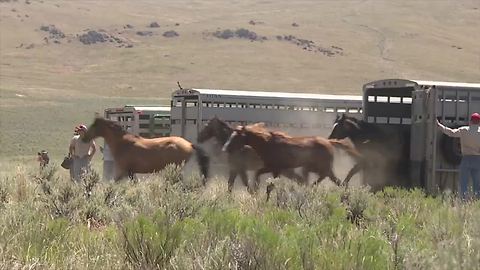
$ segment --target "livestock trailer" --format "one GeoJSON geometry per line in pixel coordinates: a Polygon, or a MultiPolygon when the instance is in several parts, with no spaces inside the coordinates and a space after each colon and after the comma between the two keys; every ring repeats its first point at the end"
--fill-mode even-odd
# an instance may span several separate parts
{"type": "Polygon", "coordinates": [[[137,135],[147,138],[170,136],[170,107],[166,106],[149,106],[127,105],[123,107],[113,108],[107,108],[105,111],[105,118],[115,121],[125,130],[137,135]]]}
{"type": "MultiPolygon", "coordinates": [[[[390,150],[394,155],[398,155],[396,177],[395,181],[403,186],[426,188],[426,192],[433,193],[447,189],[456,191],[458,183],[458,167],[460,160],[460,148],[458,140],[449,138],[441,133],[436,126],[436,118],[449,127],[456,127],[468,124],[471,113],[480,111],[480,83],[466,83],[392,79],[387,79],[367,83],[363,87],[364,110],[363,115],[364,121],[375,125],[390,134],[396,144],[392,145],[390,150]]],[[[372,173],[364,173],[365,182],[369,181],[368,177],[372,177],[372,173]]]]}
{"type": "Polygon", "coordinates": [[[182,136],[192,141],[196,141],[197,135],[207,122],[215,116],[232,125],[245,124],[264,122],[267,127],[284,131],[293,135],[315,135],[328,136],[334,124],[337,114],[346,113],[350,115],[360,117],[362,112],[362,96],[344,95],[331,95],[300,93],[224,90],[202,89],[181,89],[173,92],[172,96],[171,125],[172,135],[182,136]]]}

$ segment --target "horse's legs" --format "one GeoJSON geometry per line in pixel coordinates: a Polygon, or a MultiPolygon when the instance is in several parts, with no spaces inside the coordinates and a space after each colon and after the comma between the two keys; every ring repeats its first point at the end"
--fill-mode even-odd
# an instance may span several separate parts
{"type": "Polygon", "coordinates": [[[342,184],[340,180],[340,179],[337,178],[333,172],[332,169],[330,169],[327,175],[330,179],[332,181],[338,186],[340,186],[342,184]]]}
{"type": "Polygon", "coordinates": [[[268,202],[270,198],[271,194],[271,193],[275,188],[275,187],[274,183],[270,183],[267,185],[266,192],[267,196],[266,201],[268,202]]]}
{"type": "Polygon", "coordinates": [[[319,175],[318,179],[313,182],[313,185],[316,185],[320,183],[324,180],[327,175],[323,174],[319,174],[321,173],[317,174],[319,175]]]}
{"type": "Polygon", "coordinates": [[[240,176],[241,179],[243,183],[247,188],[249,187],[249,183],[247,173],[245,169],[244,169],[239,172],[240,176]]]}
{"type": "Polygon", "coordinates": [[[315,185],[322,182],[326,177],[328,177],[338,186],[342,185],[341,184],[340,180],[337,178],[333,172],[332,168],[329,168],[331,169],[317,171],[319,178],[314,182],[314,186],[315,185]]]}
{"type": "Polygon", "coordinates": [[[114,181],[117,182],[121,180],[121,179],[127,175],[125,171],[120,169],[119,167],[116,171],[115,169],[115,174],[114,181]]]}
{"type": "Polygon", "coordinates": [[[138,178],[136,177],[135,173],[133,173],[130,169],[128,172],[128,176],[131,182],[132,181],[134,183],[138,182],[138,178]]]}
{"type": "Polygon", "coordinates": [[[348,174],[344,180],[343,182],[343,186],[344,184],[347,189],[348,187],[349,182],[353,176],[359,172],[364,168],[364,165],[360,163],[356,163],[354,167],[351,168],[348,174]]]}
{"type": "Polygon", "coordinates": [[[259,183],[259,179],[260,175],[267,173],[272,172],[272,169],[265,167],[262,168],[256,171],[255,175],[254,184],[254,191],[257,191],[259,183]]]}
{"type": "Polygon", "coordinates": [[[308,185],[309,181],[309,176],[310,170],[309,170],[305,167],[302,168],[302,173],[303,179],[305,184],[308,185]]]}
{"type": "MultiPolygon", "coordinates": [[[[306,181],[307,179],[304,174],[303,175],[303,176],[298,174],[293,170],[295,169],[288,169],[283,171],[282,170],[282,175],[286,176],[286,177],[295,181],[299,184],[301,185],[306,184],[306,181]]],[[[303,173],[303,171],[301,172],[303,173]]]]}
{"type": "Polygon", "coordinates": [[[237,171],[233,170],[231,170],[229,171],[228,188],[228,192],[231,192],[233,188],[236,176],[237,176],[237,171]]]}

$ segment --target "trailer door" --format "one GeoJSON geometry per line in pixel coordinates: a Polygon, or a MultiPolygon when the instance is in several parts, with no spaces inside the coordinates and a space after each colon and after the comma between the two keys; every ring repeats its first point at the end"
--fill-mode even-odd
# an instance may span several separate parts
{"type": "Polygon", "coordinates": [[[196,140],[198,134],[199,120],[199,112],[200,108],[198,100],[198,95],[193,95],[189,96],[175,96],[172,101],[172,111],[171,115],[172,119],[172,135],[180,136],[192,142],[196,140]]]}

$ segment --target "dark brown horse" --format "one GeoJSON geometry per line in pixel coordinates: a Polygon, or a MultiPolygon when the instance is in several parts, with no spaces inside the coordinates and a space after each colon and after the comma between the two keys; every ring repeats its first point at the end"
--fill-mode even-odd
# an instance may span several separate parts
{"type": "Polygon", "coordinates": [[[373,189],[377,189],[383,186],[385,181],[391,181],[399,176],[403,178],[408,177],[404,175],[408,170],[408,162],[409,142],[405,141],[409,136],[402,133],[405,132],[399,125],[393,126],[393,129],[382,129],[377,126],[344,114],[335,121],[334,127],[328,139],[340,139],[349,138],[363,157],[362,162],[357,163],[350,173],[355,174],[362,170],[366,171],[370,175],[366,178],[379,178],[370,180],[375,181],[381,181],[378,183],[370,183],[373,189]]]}
{"type": "Polygon", "coordinates": [[[340,181],[333,172],[333,165],[335,148],[340,148],[346,150],[352,157],[357,158],[361,157],[352,146],[345,141],[335,140],[330,140],[320,137],[292,137],[280,132],[270,131],[265,128],[262,123],[251,125],[237,127],[223,147],[223,150],[231,152],[244,146],[249,145],[254,148],[264,163],[264,167],[258,170],[255,175],[256,184],[260,175],[267,173],[272,173],[275,178],[283,170],[301,167],[303,170],[303,179],[307,179],[310,172],[316,173],[319,177],[315,183],[321,182],[326,177],[328,177],[339,186],[340,181]]]}
{"type": "Polygon", "coordinates": [[[209,162],[209,158],[201,148],[180,137],[165,137],[148,139],[128,133],[119,126],[115,122],[101,118],[96,118],[93,123],[89,128],[83,139],[85,142],[99,137],[103,137],[110,148],[116,164],[116,170],[115,181],[127,175],[131,177],[136,173],[150,173],[157,172],[163,169],[169,164],[175,164],[180,165],[189,161],[195,153],[199,166],[205,182],[208,176],[209,162]]]}
{"type": "MultiPolygon", "coordinates": [[[[263,161],[252,147],[248,145],[245,145],[228,153],[228,165],[229,169],[228,188],[230,192],[233,188],[234,182],[237,176],[239,175],[243,183],[247,187],[249,187],[247,171],[258,170],[264,166],[263,161]]],[[[215,117],[208,122],[198,135],[197,142],[202,143],[212,138],[213,138],[222,146],[227,142],[234,130],[234,129],[225,122],[215,117]]],[[[286,170],[281,172],[281,174],[302,184],[306,182],[300,175],[296,174],[294,170],[286,170]]]]}

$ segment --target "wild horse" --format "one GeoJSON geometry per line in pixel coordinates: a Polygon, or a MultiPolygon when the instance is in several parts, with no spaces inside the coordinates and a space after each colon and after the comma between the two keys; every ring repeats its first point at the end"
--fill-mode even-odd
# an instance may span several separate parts
{"type": "Polygon", "coordinates": [[[250,145],[258,154],[263,161],[264,166],[255,172],[255,183],[260,175],[267,173],[272,173],[275,178],[281,171],[301,167],[303,171],[303,178],[307,179],[310,172],[316,173],[319,177],[314,183],[320,183],[325,177],[329,177],[333,182],[339,185],[340,181],[335,175],[333,171],[333,165],[335,149],[340,148],[344,150],[356,160],[360,158],[360,154],[356,151],[352,145],[345,141],[339,140],[328,140],[324,138],[315,136],[305,137],[292,137],[286,134],[279,132],[267,130],[261,122],[257,124],[237,127],[233,132],[223,148],[224,151],[231,152],[240,149],[246,145],[250,145]]]}
{"type": "Polygon", "coordinates": [[[116,164],[115,180],[118,180],[127,175],[132,178],[135,173],[150,173],[157,172],[165,168],[169,164],[175,164],[180,165],[189,161],[194,154],[196,154],[198,164],[203,177],[204,184],[208,177],[209,163],[209,158],[203,149],[180,137],[165,137],[148,139],[128,133],[113,121],[97,117],[84,136],[83,140],[88,141],[99,137],[103,137],[110,149],[116,164]]]}
{"type": "Polygon", "coordinates": [[[404,177],[406,172],[408,172],[408,154],[409,148],[408,137],[403,134],[400,129],[388,130],[379,128],[378,126],[343,114],[341,117],[337,117],[332,131],[328,139],[342,139],[349,138],[364,158],[358,163],[355,166],[351,171],[352,176],[362,170],[369,172],[370,176],[377,174],[379,179],[369,179],[369,181],[380,181],[377,183],[371,183],[373,189],[380,188],[388,181],[396,180],[399,176],[404,177]]]}
{"type": "MultiPolygon", "coordinates": [[[[247,171],[261,169],[264,165],[262,160],[251,146],[245,145],[228,153],[228,165],[229,169],[228,188],[230,192],[233,188],[234,182],[237,176],[239,175],[243,183],[247,187],[249,187],[247,171]]],[[[218,143],[222,146],[225,144],[230,137],[234,129],[225,122],[215,117],[208,122],[198,135],[197,140],[200,144],[214,137],[218,143]]],[[[279,173],[285,176],[296,181],[300,184],[306,184],[306,179],[295,173],[294,169],[289,170],[283,170],[279,173]]]]}

